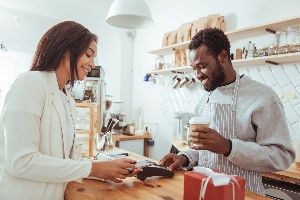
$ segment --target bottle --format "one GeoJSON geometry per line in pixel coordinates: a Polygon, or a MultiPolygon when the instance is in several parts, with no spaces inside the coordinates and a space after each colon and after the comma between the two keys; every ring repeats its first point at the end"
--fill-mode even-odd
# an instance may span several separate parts
{"type": "Polygon", "coordinates": [[[156,70],[160,70],[164,68],[164,57],[162,55],[158,55],[156,58],[155,67],[156,70]]]}
{"type": "Polygon", "coordinates": [[[135,113],[135,129],[136,131],[143,130],[144,130],[144,121],[143,114],[143,110],[139,105],[137,108],[136,106],[135,113]]]}
{"type": "Polygon", "coordinates": [[[142,115],[140,115],[138,119],[138,129],[136,130],[143,130],[144,124],[144,120],[142,115]]]}

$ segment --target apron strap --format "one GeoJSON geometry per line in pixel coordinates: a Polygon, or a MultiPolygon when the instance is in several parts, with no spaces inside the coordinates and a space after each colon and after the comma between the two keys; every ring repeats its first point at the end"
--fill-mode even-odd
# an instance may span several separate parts
{"type": "Polygon", "coordinates": [[[237,102],[238,90],[240,82],[240,76],[236,71],[236,81],[234,86],[233,95],[233,106],[232,104],[233,108],[234,113],[236,110],[237,102]]]}

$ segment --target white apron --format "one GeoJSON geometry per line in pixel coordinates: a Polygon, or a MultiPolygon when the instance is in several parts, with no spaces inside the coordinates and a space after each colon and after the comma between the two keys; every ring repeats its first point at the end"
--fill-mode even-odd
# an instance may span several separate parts
{"type": "MultiPolygon", "coordinates": [[[[251,171],[242,168],[236,165],[228,159],[222,154],[216,154],[212,152],[206,151],[200,151],[198,164],[201,166],[211,168],[227,174],[236,175],[245,178],[246,182],[246,190],[259,194],[264,195],[264,188],[262,182],[262,178],[259,172],[251,171]]],[[[237,138],[236,131],[236,110],[238,91],[240,80],[240,76],[236,72],[236,79],[233,92],[233,104],[225,104],[213,103],[209,102],[209,96],[208,101],[212,117],[210,128],[214,129],[224,137],[230,139],[237,138]]]]}

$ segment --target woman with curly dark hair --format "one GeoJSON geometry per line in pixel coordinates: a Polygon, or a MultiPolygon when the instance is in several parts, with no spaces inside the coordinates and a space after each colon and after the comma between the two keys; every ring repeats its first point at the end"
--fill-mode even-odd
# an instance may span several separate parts
{"type": "Polygon", "coordinates": [[[83,80],[95,65],[94,60],[97,54],[97,37],[82,25],[72,21],[65,21],[54,26],[47,31],[41,39],[36,50],[30,71],[23,74],[14,81],[6,97],[1,118],[0,134],[0,138],[0,163],[3,167],[0,171],[0,199],[14,200],[18,199],[27,200],[58,200],[64,198],[64,191],[67,183],[91,176],[118,182],[130,175],[128,168],[135,169],[134,161],[129,159],[122,159],[104,162],[93,162],[89,160],[73,160],[75,132],[75,103],[65,86],[69,81],[72,86],[75,80],[83,80]]]}

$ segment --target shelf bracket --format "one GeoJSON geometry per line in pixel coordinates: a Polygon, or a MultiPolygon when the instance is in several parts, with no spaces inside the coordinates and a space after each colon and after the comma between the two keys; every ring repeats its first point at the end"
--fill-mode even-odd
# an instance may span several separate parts
{"type": "Polygon", "coordinates": [[[276,34],[276,31],[270,28],[266,28],[265,30],[270,33],[272,34],[276,34]]]}
{"type": "Polygon", "coordinates": [[[280,64],[277,62],[272,61],[268,60],[265,61],[267,64],[278,65],[280,64]]]}

